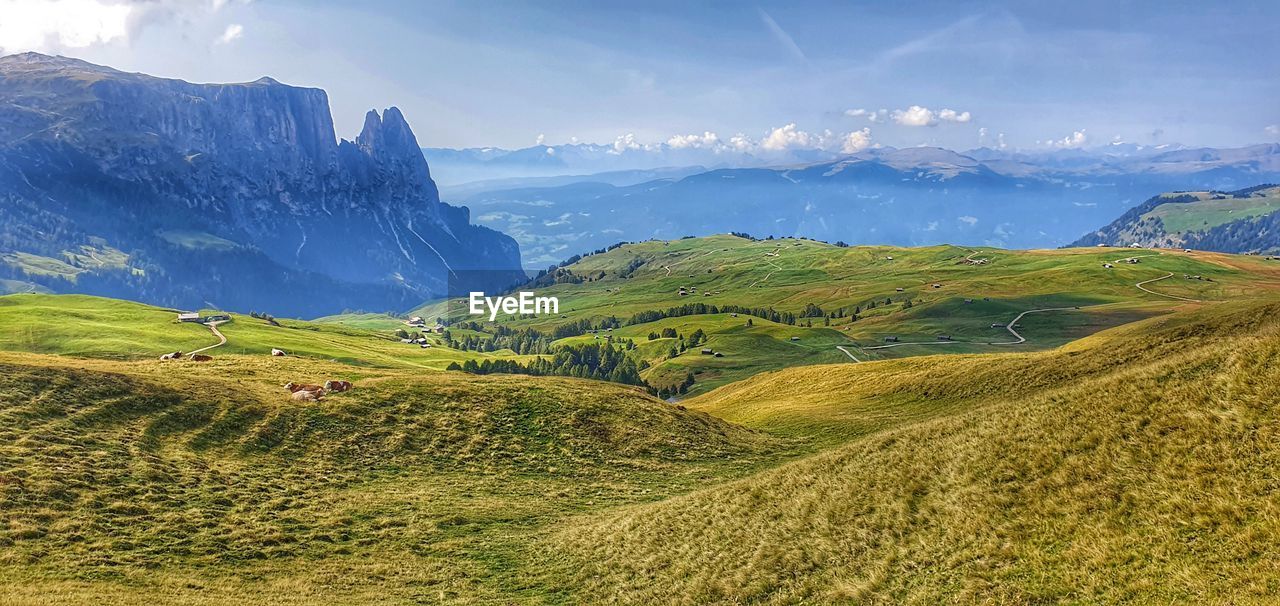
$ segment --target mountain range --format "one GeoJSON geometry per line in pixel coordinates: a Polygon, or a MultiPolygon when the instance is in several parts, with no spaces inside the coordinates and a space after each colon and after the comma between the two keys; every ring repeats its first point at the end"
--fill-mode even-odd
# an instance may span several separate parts
{"type": "Polygon", "coordinates": [[[337,140],[325,91],[284,85],[268,77],[242,84],[198,84],[125,72],[69,58],[27,53],[0,58],[0,273],[4,290],[74,291],[129,298],[182,308],[212,306],[241,311],[252,309],[292,315],[319,315],[351,308],[402,310],[454,288],[498,288],[521,279],[519,248],[510,237],[470,222],[467,208],[443,204],[415,136],[398,108],[369,112],[355,141],[337,140]]]}
{"type": "Polygon", "coordinates": [[[1230,149],[1119,145],[1087,150],[1060,150],[1032,153],[981,148],[962,153],[933,147],[878,148],[824,162],[778,166],[720,168],[629,184],[598,182],[588,176],[575,183],[469,191],[458,200],[474,210],[477,222],[512,235],[520,243],[527,265],[536,267],[620,241],[638,241],[737,231],[759,236],[801,236],[853,244],[928,245],[945,243],[1018,248],[1060,247],[1110,221],[1154,193],[1175,190],[1231,190],[1280,179],[1280,145],[1266,144],[1230,149]]]}

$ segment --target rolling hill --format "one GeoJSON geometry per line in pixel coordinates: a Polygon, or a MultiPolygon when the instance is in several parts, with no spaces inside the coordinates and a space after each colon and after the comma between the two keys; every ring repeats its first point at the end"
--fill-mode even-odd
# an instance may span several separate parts
{"type": "MultiPolygon", "coordinates": [[[[238,336],[247,353],[222,353],[206,364],[21,352],[34,341],[4,344],[0,359],[0,592],[13,604],[436,603],[668,603],[1207,602],[1264,603],[1275,598],[1275,547],[1280,541],[1272,473],[1277,461],[1280,310],[1269,292],[1256,299],[1189,305],[1049,350],[934,356],[798,367],[764,373],[672,406],[631,387],[578,379],[449,373],[407,365],[356,365],[321,358],[340,333],[370,341],[377,333],[326,325],[262,327],[238,336]],[[270,357],[254,351],[256,335],[269,328],[317,340],[313,356],[270,357]],[[282,382],[353,379],[356,389],[315,403],[290,402],[282,382]]],[[[61,316],[95,326],[92,298],[23,295],[1,298],[7,326],[23,306],[65,309],[37,314],[49,323],[61,316]]],[[[134,324],[141,333],[188,329],[143,306],[118,302],[99,327],[134,324]]]]}
{"type": "Polygon", "coordinates": [[[1261,185],[1231,192],[1213,191],[1190,191],[1167,193],[1152,198],[1127,212],[1111,224],[1078,240],[1074,245],[1083,246],[1102,244],[1117,246],[1136,244],[1141,246],[1182,247],[1232,253],[1267,253],[1280,252],[1280,186],[1261,185]]]}
{"type": "MultiPolygon", "coordinates": [[[[945,246],[919,248],[844,247],[803,239],[754,240],[729,235],[622,245],[577,259],[521,288],[560,299],[560,315],[499,318],[497,324],[510,329],[529,329],[551,334],[573,325],[583,328],[557,342],[568,345],[623,338],[639,344],[635,353],[649,366],[642,374],[653,386],[674,385],[694,373],[693,394],[764,372],[796,365],[863,361],[941,352],[972,353],[1052,348],[1106,328],[1167,312],[1192,300],[1228,300],[1255,297],[1280,287],[1280,264],[1258,258],[1164,250],[1090,249],[1023,251],[945,246]],[[1028,340],[1019,343],[1004,325],[1030,310],[1052,310],[1023,315],[1016,330],[1028,340]],[[684,348],[699,329],[707,339],[684,348]],[[703,355],[704,348],[724,355],[703,355]]],[[[422,307],[414,314],[457,322],[473,320],[461,300],[422,307]]]]}
{"type": "Polygon", "coordinates": [[[582,602],[640,603],[1215,603],[1266,603],[1274,601],[1277,522],[1272,468],[1280,455],[1276,442],[1280,347],[1279,308],[1270,303],[1217,306],[1179,317],[1150,320],[1057,352],[1019,356],[947,356],[852,366],[790,369],[697,399],[689,404],[758,427],[794,432],[795,425],[823,426],[849,440],[825,452],[726,484],[675,498],[582,517],[547,534],[539,553],[560,563],[554,582],[578,588],[582,602]]]}

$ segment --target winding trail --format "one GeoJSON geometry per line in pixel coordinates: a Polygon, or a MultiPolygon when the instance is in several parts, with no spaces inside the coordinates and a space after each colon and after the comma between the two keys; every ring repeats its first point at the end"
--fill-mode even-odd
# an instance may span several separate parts
{"type": "Polygon", "coordinates": [[[1195,302],[1199,303],[1204,301],[1195,299],[1162,293],[1151,290],[1145,287],[1144,285],[1166,279],[1176,275],[1170,271],[1167,275],[1137,283],[1135,286],[1142,291],[1159,296],[1168,298],[1190,302],[1195,302]]]}
{"type": "MultiPolygon", "coordinates": [[[[1016,339],[1014,341],[1002,342],[996,342],[986,343],[989,345],[1016,345],[1024,343],[1028,340],[1017,332],[1015,328],[1016,324],[1025,316],[1032,313],[1037,313],[1055,311],[1060,311],[1081,310],[1082,306],[1072,306],[1070,307],[1048,308],[1035,309],[1024,311],[1017,315],[1012,321],[1005,325],[1006,330],[1016,339]]],[[[1099,305],[1091,305],[1090,307],[1096,307],[1099,305]]],[[[1105,306],[1111,304],[1101,304],[1105,306]]]]}
{"type": "Polygon", "coordinates": [[[218,343],[198,349],[188,353],[187,355],[190,356],[210,350],[223,345],[227,343],[227,339],[216,327],[223,322],[219,321],[220,322],[211,322],[206,325],[219,340],[218,343]]]}
{"type": "Polygon", "coordinates": [[[844,346],[837,345],[836,348],[844,353],[856,363],[862,362],[851,352],[844,346]]]}
{"type": "MultiPolygon", "coordinates": [[[[714,250],[701,253],[695,252],[689,256],[668,265],[661,266],[667,272],[666,277],[671,276],[671,267],[698,258],[707,256],[715,252],[714,250]]],[[[679,254],[677,253],[668,253],[671,254],[679,254]]]]}
{"type": "Polygon", "coordinates": [[[775,268],[774,270],[769,272],[765,276],[754,282],[747,287],[748,289],[752,288],[768,279],[778,271],[780,271],[784,268],[782,268],[772,261],[766,261],[768,264],[775,268]]]}

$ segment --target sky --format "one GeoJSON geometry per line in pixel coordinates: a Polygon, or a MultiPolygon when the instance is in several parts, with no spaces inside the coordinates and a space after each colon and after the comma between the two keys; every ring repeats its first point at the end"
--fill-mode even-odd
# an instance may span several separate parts
{"type": "Polygon", "coordinates": [[[267,75],[286,83],[327,89],[339,137],[354,138],[368,109],[399,106],[424,147],[518,147],[575,142],[839,149],[853,151],[875,145],[1043,149],[1099,146],[1114,142],[1230,146],[1280,141],[1280,1],[1209,2],[1094,0],[1067,3],[946,1],[884,2],[501,2],[230,0],[0,0],[0,55],[29,50],[71,56],[121,69],[198,82],[246,82],[267,75]]]}

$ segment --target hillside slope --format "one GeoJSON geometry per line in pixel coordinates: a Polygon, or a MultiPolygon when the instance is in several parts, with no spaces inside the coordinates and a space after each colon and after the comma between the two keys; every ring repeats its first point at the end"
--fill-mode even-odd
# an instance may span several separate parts
{"type": "Polygon", "coordinates": [[[211,305],[239,311],[266,310],[282,315],[317,316],[349,309],[400,310],[447,291],[447,285],[499,288],[523,278],[516,242],[496,231],[470,224],[468,209],[442,204],[415,137],[398,108],[369,112],[355,141],[337,140],[324,90],[289,86],[268,78],[240,84],[197,84],[124,72],[69,58],[27,53],[0,58],[0,276],[7,291],[33,289],[96,294],[189,308],[211,305]]]}
{"type": "Polygon", "coordinates": [[[1254,304],[1209,307],[1194,314],[1149,321],[1068,350],[1028,356],[937,357],[866,365],[786,370],[696,401],[762,428],[793,427],[796,421],[839,426],[845,410],[881,402],[920,407],[953,407],[952,412],[877,432],[853,432],[844,446],[719,487],[583,519],[546,537],[544,555],[561,563],[550,583],[578,587],[581,602],[642,603],[1071,603],[1273,602],[1280,594],[1275,563],[1280,555],[1280,514],[1273,471],[1280,462],[1280,305],[1254,304]],[[827,378],[812,390],[827,401],[793,408],[793,395],[814,373],[827,378]]]}
{"type": "MultiPolygon", "coordinates": [[[[636,341],[639,354],[650,367],[645,376],[654,385],[669,385],[695,374],[694,394],[768,370],[797,365],[862,361],[946,352],[975,353],[1052,348],[1104,329],[1167,311],[1190,300],[1217,301],[1256,297],[1260,292],[1280,290],[1280,265],[1260,258],[1206,253],[1099,248],[1025,251],[951,246],[904,248],[881,246],[845,247],[804,239],[757,240],[721,234],[712,237],[624,244],[578,258],[520,288],[559,298],[560,313],[528,317],[502,316],[486,330],[528,328],[550,333],[588,325],[602,330],[561,339],[560,343],[581,343],[610,338],[636,341]],[[1017,322],[1026,341],[1017,343],[1005,326],[1024,312],[1040,309],[1017,322]],[[684,349],[700,330],[707,340],[684,349]],[[704,348],[724,356],[702,354],[704,348]]],[[[421,308],[415,314],[457,322],[478,320],[468,313],[464,300],[421,308]]]]}
{"type": "Polygon", "coordinates": [[[510,566],[536,529],[582,511],[661,498],[742,474],[775,456],[784,441],[650,398],[636,389],[570,379],[477,378],[451,373],[354,372],[347,366],[293,358],[243,358],[198,365],[93,361],[47,356],[0,354],[0,594],[5,604],[246,604],[467,602],[519,595],[523,581],[510,566]],[[355,379],[355,389],[315,403],[293,402],[279,386],[286,380],[320,382],[328,376],[355,379]]]}
{"type": "Polygon", "coordinates": [[[1167,193],[1157,196],[1130,210],[1109,225],[1076,241],[1072,246],[1092,246],[1097,245],[1124,246],[1135,244],[1144,247],[1185,248],[1234,253],[1280,253],[1280,186],[1262,185],[1231,192],[1199,191],[1167,193]]]}

